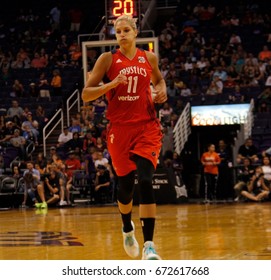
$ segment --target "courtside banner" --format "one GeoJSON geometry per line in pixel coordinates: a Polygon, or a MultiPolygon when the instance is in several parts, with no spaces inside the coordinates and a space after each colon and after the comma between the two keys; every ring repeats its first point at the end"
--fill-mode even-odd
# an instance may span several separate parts
{"type": "Polygon", "coordinates": [[[66,260],[42,261],[29,260],[25,261],[0,261],[0,270],[3,279],[12,279],[45,280],[52,279],[56,280],[73,279],[83,280],[87,279],[98,280],[102,279],[113,280],[129,279],[130,280],[149,280],[160,279],[166,280],[189,279],[197,280],[199,279],[218,280],[241,279],[251,280],[268,278],[271,273],[270,261],[236,260],[232,261],[217,260],[213,261],[206,260],[202,261],[176,260],[172,261],[168,260],[158,261],[142,261],[138,260],[124,261],[117,260],[107,261],[102,260],[96,261],[83,261],[79,260],[75,261],[66,260]]]}

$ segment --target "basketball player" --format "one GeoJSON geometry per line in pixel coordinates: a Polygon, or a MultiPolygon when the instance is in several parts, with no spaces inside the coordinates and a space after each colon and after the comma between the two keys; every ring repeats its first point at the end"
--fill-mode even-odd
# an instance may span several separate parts
{"type": "Polygon", "coordinates": [[[139,186],[139,212],[144,240],[142,259],[161,259],[157,253],[153,241],[156,212],[155,198],[152,186],[152,178],[156,167],[161,146],[162,135],[159,122],[157,118],[154,103],[163,103],[167,100],[166,85],[158,67],[157,57],[153,53],[136,48],[136,38],[138,33],[135,23],[131,17],[122,14],[115,22],[114,27],[119,48],[111,52],[105,52],[98,59],[82,92],[82,98],[84,102],[92,101],[106,93],[108,102],[107,118],[110,122],[107,134],[107,144],[114,168],[119,178],[119,186],[117,199],[123,225],[122,231],[124,248],[129,257],[136,258],[139,254],[140,249],[135,237],[135,228],[131,218],[134,187],[135,171],[137,171],[139,186]],[[105,75],[107,79],[103,85],[98,86],[105,75]],[[150,86],[151,81],[154,89],[153,99],[150,86]]]}

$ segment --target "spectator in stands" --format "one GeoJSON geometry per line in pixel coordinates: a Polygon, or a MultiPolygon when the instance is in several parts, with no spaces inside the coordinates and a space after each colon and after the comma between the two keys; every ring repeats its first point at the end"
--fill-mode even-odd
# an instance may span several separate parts
{"type": "Polygon", "coordinates": [[[173,139],[173,131],[172,127],[165,125],[164,125],[162,130],[163,136],[161,151],[161,155],[163,156],[169,151],[171,151],[172,152],[174,148],[173,139]]]}
{"type": "Polygon", "coordinates": [[[242,43],[241,37],[235,33],[232,33],[232,34],[229,40],[229,44],[234,47],[235,47],[240,44],[242,43]]]}
{"type": "Polygon", "coordinates": [[[107,104],[103,97],[100,97],[98,98],[92,102],[93,107],[94,105],[94,110],[95,118],[100,116],[107,108],[107,104]]]}
{"type": "Polygon", "coordinates": [[[61,11],[60,7],[60,3],[56,3],[56,5],[51,9],[49,13],[50,19],[50,21],[52,33],[58,33],[60,30],[61,11]]]}
{"type": "Polygon", "coordinates": [[[13,137],[15,129],[17,129],[17,128],[12,121],[7,121],[4,128],[2,130],[2,136],[0,140],[1,145],[4,146],[9,146],[9,142],[12,137],[13,137]]]}
{"type": "Polygon", "coordinates": [[[97,158],[98,159],[95,159],[94,163],[96,168],[99,166],[97,165],[102,165],[106,167],[107,169],[109,166],[109,162],[107,158],[105,158],[102,152],[96,152],[97,158]]]}
{"type": "Polygon", "coordinates": [[[25,69],[29,69],[31,66],[31,60],[29,56],[28,52],[24,52],[23,54],[21,53],[20,52],[20,56],[23,62],[23,68],[25,69]]]}
{"type": "Polygon", "coordinates": [[[166,125],[170,124],[170,119],[172,112],[173,114],[173,109],[171,105],[167,102],[165,102],[162,107],[163,108],[159,109],[159,117],[161,121],[162,124],[166,125]]]}
{"type": "Polygon", "coordinates": [[[191,89],[189,88],[188,87],[184,82],[183,87],[180,92],[180,96],[184,97],[188,97],[192,95],[191,89]]]}
{"type": "Polygon", "coordinates": [[[16,100],[12,100],[12,103],[10,108],[9,106],[7,113],[7,117],[14,119],[14,117],[19,117],[17,118],[22,119],[23,111],[22,107],[19,106],[19,102],[16,100]]]}
{"type": "Polygon", "coordinates": [[[73,133],[69,131],[69,129],[66,125],[63,129],[63,130],[60,134],[58,138],[58,142],[57,146],[60,147],[65,147],[65,144],[72,139],[73,139],[73,133]]]}
{"type": "Polygon", "coordinates": [[[98,165],[97,167],[97,171],[95,181],[95,189],[94,187],[95,192],[94,196],[95,200],[95,203],[99,203],[99,204],[108,202],[109,197],[109,193],[110,189],[111,181],[110,177],[109,172],[105,166],[103,165],[98,165]]]}
{"type": "Polygon", "coordinates": [[[102,138],[101,137],[97,137],[96,141],[95,148],[97,152],[102,152],[103,154],[103,152],[106,148],[106,144],[102,138]]]}
{"type": "Polygon", "coordinates": [[[65,144],[65,148],[67,151],[72,150],[76,151],[77,150],[81,151],[83,148],[83,139],[81,138],[79,133],[77,132],[75,132],[74,134],[73,132],[72,139],[68,140],[65,144]]]}
{"type": "Polygon", "coordinates": [[[266,61],[271,59],[271,52],[268,47],[267,45],[264,45],[262,49],[259,53],[258,55],[258,59],[262,61],[266,61]]]}
{"type": "Polygon", "coordinates": [[[32,113],[29,108],[28,106],[24,106],[23,111],[24,111],[22,120],[24,121],[28,119],[27,118],[28,114],[32,114],[32,113]]]}
{"type": "Polygon", "coordinates": [[[54,155],[57,155],[57,148],[55,146],[51,146],[49,152],[49,154],[47,158],[47,164],[51,164],[53,161],[54,155]]]}
{"type": "Polygon", "coordinates": [[[269,87],[265,87],[265,88],[257,97],[257,104],[256,102],[255,106],[258,112],[270,112],[271,106],[271,86],[267,86],[269,87]]]}
{"type": "Polygon", "coordinates": [[[68,159],[65,160],[65,164],[67,168],[66,172],[67,172],[68,177],[72,177],[75,170],[81,170],[81,164],[80,160],[78,160],[75,156],[75,152],[73,151],[69,151],[68,154],[68,159]]]}
{"type": "Polygon", "coordinates": [[[62,77],[60,75],[60,71],[58,69],[54,69],[56,70],[53,70],[53,77],[51,81],[52,92],[53,96],[61,96],[62,94],[62,77]]]}
{"type": "Polygon", "coordinates": [[[46,202],[49,206],[50,204],[52,205],[56,204],[59,200],[60,196],[60,175],[55,170],[51,170],[48,175],[45,176],[44,181],[44,194],[46,202]]]}
{"type": "Polygon", "coordinates": [[[71,124],[69,128],[69,132],[73,133],[78,132],[81,136],[82,129],[80,121],[81,120],[75,117],[72,117],[71,120],[71,124]]]}
{"type": "Polygon", "coordinates": [[[247,189],[241,191],[241,195],[250,200],[255,201],[260,201],[269,197],[270,191],[270,182],[264,178],[264,176],[263,171],[261,166],[257,166],[255,170],[255,173],[251,178],[247,185],[247,189]]]}
{"type": "Polygon", "coordinates": [[[87,151],[88,148],[91,147],[95,147],[96,145],[96,138],[92,136],[92,134],[90,130],[88,130],[85,135],[83,139],[83,150],[84,152],[87,151]]]}
{"type": "Polygon", "coordinates": [[[39,152],[36,157],[35,162],[34,160],[35,166],[35,168],[39,170],[40,174],[45,174],[47,165],[47,159],[42,152],[39,152]],[[38,167],[38,169],[36,166],[37,163],[38,167]]]}
{"type": "Polygon", "coordinates": [[[37,162],[34,163],[34,168],[38,170],[40,172],[41,178],[42,179],[43,179],[45,174],[47,174],[46,168],[43,169],[41,168],[39,163],[37,162]]]}
{"type": "Polygon", "coordinates": [[[24,68],[24,64],[23,60],[20,55],[17,55],[16,58],[16,60],[12,61],[11,66],[9,66],[13,69],[22,69],[24,68]]]}
{"type": "Polygon", "coordinates": [[[161,68],[160,70],[163,77],[164,78],[166,78],[167,75],[169,70],[168,69],[168,65],[166,63],[162,63],[161,68]]]}
{"type": "Polygon", "coordinates": [[[271,72],[266,79],[265,82],[265,86],[267,87],[271,87],[271,72]]]}
{"type": "Polygon", "coordinates": [[[234,184],[234,189],[235,197],[234,201],[239,201],[241,195],[241,191],[246,188],[247,185],[250,181],[251,177],[255,172],[255,167],[251,164],[251,160],[248,158],[244,158],[243,160],[243,164],[239,166],[238,167],[236,171],[237,179],[237,181],[235,185],[234,184]]]}
{"type": "Polygon", "coordinates": [[[38,124],[37,120],[33,120],[33,117],[31,112],[30,111],[27,115],[27,119],[24,121],[23,122],[21,127],[22,131],[24,131],[28,132],[30,127],[30,129],[31,131],[34,136],[36,146],[37,144],[38,146],[39,129],[39,122],[38,124]]]}
{"type": "Polygon", "coordinates": [[[51,154],[51,158],[48,159],[46,170],[47,173],[51,170],[52,166],[56,166],[57,168],[61,168],[60,167],[63,162],[63,161],[60,157],[58,153],[52,151],[54,150],[52,148],[51,154]]]}
{"type": "Polygon", "coordinates": [[[264,176],[264,178],[270,182],[271,184],[271,165],[270,158],[268,156],[264,156],[262,159],[262,165],[261,165],[264,176]]]}
{"type": "Polygon", "coordinates": [[[221,162],[220,156],[215,152],[215,145],[213,144],[209,144],[207,148],[208,150],[209,151],[203,153],[201,157],[201,162],[204,168],[204,172],[205,186],[205,197],[208,199],[213,200],[211,199],[216,199],[217,191],[217,181],[219,173],[219,171],[218,167],[221,162]]]}
{"type": "Polygon", "coordinates": [[[81,62],[82,53],[81,48],[77,41],[75,39],[72,44],[69,48],[69,58],[71,62],[71,65],[76,68],[76,67],[80,66],[81,62]]]}
{"type": "Polygon", "coordinates": [[[66,54],[67,56],[68,52],[69,44],[68,40],[67,35],[63,34],[58,39],[57,50],[59,55],[59,53],[64,54],[66,54]]]}
{"type": "Polygon", "coordinates": [[[28,92],[28,96],[30,97],[34,97],[32,98],[38,99],[39,95],[39,91],[35,83],[33,82],[32,81],[29,85],[28,92]]]}
{"type": "Polygon", "coordinates": [[[94,180],[96,172],[96,169],[94,161],[94,154],[96,154],[96,150],[95,147],[89,147],[86,152],[84,162],[85,160],[85,165],[86,175],[93,180],[94,180]]]}
{"type": "Polygon", "coordinates": [[[177,116],[180,116],[182,112],[185,107],[185,103],[182,101],[184,100],[178,99],[177,98],[176,102],[173,107],[174,107],[174,111],[177,116]]]}
{"type": "Polygon", "coordinates": [[[72,8],[68,11],[68,13],[70,21],[70,31],[73,32],[78,32],[80,31],[81,23],[83,19],[84,14],[80,8],[78,3],[74,3],[72,8]]]}
{"type": "Polygon", "coordinates": [[[244,94],[242,94],[240,85],[237,85],[234,87],[234,91],[229,94],[228,97],[228,103],[243,103],[245,98],[244,94]]]}
{"type": "Polygon", "coordinates": [[[227,75],[228,79],[230,77],[234,82],[238,83],[240,81],[240,77],[236,69],[233,65],[230,65],[227,69],[227,75]]]}
{"type": "Polygon", "coordinates": [[[13,84],[12,87],[11,97],[23,97],[24,93],[24,87],[22,83],[17,79],[15,79],[13,84]]]}
{"type": "Polygon", "coordinates": [[[217,66],[213,74],[213,78],[214,80],[216,76],[218,76],[220,81],[225,82],[227,79],[228,74],[227,73],[221,66],[217,66]]]}
{"type": "Polygon", "coordinates": [[[19,165],[13,165],[12,170],[12,177],[18,179],[22,177],[19,165]]]}
{"type": "Polygon", "coordinates": [[[211,82],[206,92],[207,95],[214,95],[221,94],[223,90],[223,83],[220,79],[219,76],[214,76],[214,78],[211,82]]]}
{"type": "Polygon", "coordinates": [[[241,73],[242,83],[246,86],[255,86],[259,84],[258,79],[259,81],[260,72],[258,67],[252,64],[253,63],[249,60],[243,65],[240,75],[241,73]]]}
{"type": "Polygon", "coordinates": [[[35,115],[37,120],[40,125],[41,123],[41,127],[43,127],[43,126],[48,120],[47,116],[46,115],[44,107],[42,105],[38,104],[35,111],[35,115]]]}
{"type": "Polygon", "coordinates": [[[42,72],[40,75],[39,79],[38,84],[39,95],[38,100],[41,98],[48,98],[49,101],[51,101],[50,86],[48,79],[46,77],[45,72],[42,72]]]}
{"type": "Polygon", "coordinates": [[[228,76],[227,79],[223,84],[223,89],[225,89],[225,93],[227,90],[233,89],[237,84],[236,81],[231,77],[233,76],[228,76]]]}
{"type": "Polygon", "coordinates": [[[11,137],[9,141],[12,146],[16,148],[18,148],[19,154],[20,159],[25,160],[27,159],[26,152],[26,140],[22,135],[21,137],[21,133],[19,129],[15,129],[14,131],[14,135],[11,137]]]}
{"type": "Polygon", "coordinates": [[[49,56],[45,49],[46,48],[41,48],[40,51],[40,60],[43,61],[44,65],[48,66],[49,58],[49,56]]]}
{"type": "Polygon", "coordinates": [[[57,57],[56,61],[56,65],[58,68],[62,68],[62,69],[67,67],[67,68],[71,66],[72,66],[70,58],[69,59],[68,54],[64,53],[63,54],[57,57]]]}
{"type": "Polygon", "coordinates": [[[24,128],[22,135],[26,140],[27,144],[31,142],[35,143],[35,145],[38,145],[38,138],[36,134],[34,133],[33,132],[33,131],[30,126],[31,125],[26,124],[25,123],[24,128]]]}
{"type": "Polygon", "coordinates": [[[70,192],[73,186],[72,185],[73,176],[69,177],[66,171],[66,166],[63,162],[58,169],[56,166],[56,169],[58,173],[59,171],[60,181],[60,198],[59,205],[60,207],[65,206],[70,206],[72,205],[71,198],[71,194],[70,192]]]}
{"type": "Polygon", "coordinates": [[[94,125],[93,120],[89,117],[85,115],[82,115],[83,123],[82,122],[81,136],[84,137],[88,131],[90,131],[94,125]]]}
{"type": "Polygon", "coordinates": [[[257,163],[259,160],[258,153],[258,149],[253,145],[253,141],[251,138],[247,138],[244,143],[245,144],[240,145],[238,152],[237,159],[236,159],[238,164],[242,164],[244,159],[247,158],[249,158],[250,159],[252,163],[257,163]]]}
{"type": "Polygon", "coordinates": [[[175,97],[179,96],[179,90],[177,86],[176,87],[175,82],[174,80],[170,80],[168,85],[167,88],[167,93],[170,100],[174,99],[172,100],[174,100],[175,97]]]}
{"type": "Polygon", "coordinates": [[[48,63],[42,58],[38,52],[35,52],[34,57],[31,61],[31,64],[30,64],[32,68],[39,69],[44,69],[47,65],[48,63]]]}
{"type": "Polygon", "coordinates": [[[204,11],[204,7],[201,3],[197,3],[197,4],[193,9],[193,14],[197,17],[199,17],[202,12],[204,11]]]}
{"type": "Polygon", "coordinates": [[[22,204],[23,208],[26,204],[28,195],[30,197],[36,208],[40,208],[44,209],[47,208],[47,205],[44,194],[44,187],[41,181],[40,180],[40,175],[39,171],[34,168],[34,166],[33,162],[27,162],[27,168],[24,172],[23,175],[25,183],[24,198],[22,204]],[[43,202],[39,203],[39,201],[40,200],[43,202]]]}
{"type": "Polygon", "coordinates": [[[229,146],[225,141],[224,139],[219,139],[216,151],[219,156],[221,160],[220,164],[218,166],[219,175],[218,180],[218,187],[217,194],[219,198],[223,199],[227,199],[232,197],[232,183],[233,183],[231,179],[232,177],[232,154],[231,150],[229,146]]]}
{"type": "MultiPolygon", "coordinates": [[[[91,130],[93,135],[98,135],[103,136],[102,135],[106,129],[109,122],[106,116],[107,110],[107,109],[100,115],[99,119],[97,116],[95,119],[95,124],[92,124],[92,127],[89,129],[91,130]],[[92,132],[97,131],[94,133],[92,132]]],[[[102,137],[103,139],[104,140],[105,140],[104,137],[102,137]]]]}
{"type": "Polygon", "coordinates": [[[234,14],[233,14],[230,19],[230,21],[231,25],[235,27],[239,26],[240,22],[239,18],[234,14]]]}

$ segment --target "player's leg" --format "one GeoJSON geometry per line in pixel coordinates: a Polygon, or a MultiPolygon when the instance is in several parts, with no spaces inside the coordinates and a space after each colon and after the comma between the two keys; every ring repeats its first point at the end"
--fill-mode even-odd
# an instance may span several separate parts
{"type": "Polygon", "coordinates": [[[132,213],[133,202],[134,182],[135,177],[134,170],[128,174],[124,176],[119,176],[118,181],[118,186],[119,186],[117,195],[118,207],[121,215],[123,226],[122,230],[123,234],[123,245],[126,252],[130,257],[134,258],[139,255],[139,246],[136,240],[134,232],[135,230],[134,225],[131,219],[132,213]]]}
{"type": "Polygon", "coordinates": [[[156,212],[156,205],[153,187],[152,186],[152,180],[155,169],[151,161],[140,156],[136,156],[135,160],[137,167],[138,176],[139,194],[139,199],[140,203],[139,208],[139,214],[141,222],[143,235],[144,239],[144,244],[142,256],[142,259],[151,260],[158,260],[162,258],[158,255],[155,250],[153,240],[155,226],[156,212]]]}

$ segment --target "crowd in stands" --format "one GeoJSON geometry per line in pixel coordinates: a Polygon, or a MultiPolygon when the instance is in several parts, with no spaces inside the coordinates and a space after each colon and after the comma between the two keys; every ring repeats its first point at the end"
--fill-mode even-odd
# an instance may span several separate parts
{"type": "MultiPolygon", "coordinates": [[[[81,74],[81,50],[76,37],[82,29],[83,9],[78,6],[68,9],[66,24],[62,23],[63,13],[62,7],[57,5],[48,10],[48,18],[31,10],[21,10],[12,23],[4,23],[0,29],[0,75],[1,97],[4,101],[0,106],[1,122],[0,126],[1,132],[0,146],[3,152],[11,146],[16,148],[21,161],[32,162],[33,167],[41,176],[31,181],[25,193],[29,192],[30,200],[38,207],[47,207],[46,203],[72,204],[70,190],[76,179],[85,179],[87,183],[81,191],[85,194],[90,193],[97,202],[102,202],[101,197],[105,196],[105,202],[112,199],[117,181],[106,146],[106,127],[108,122],[106,118],[107,100],[102,97],[81,107],[81,112],[72,117],[71,125],[64,128],[47,158],[41,154],[30,159],[26,149],[30,142],[39,145],[41,135],[40,131],[50,116],[48,109],[54,100],[64,102],[68,82],[75,72],[81,74]],[[33,184],[39,190],[38,197],[30,195],[33,184]],[[32,100],[31,106],[20,106],[25,99],[32,100]],[[84,170],[83,178],[81,172],[75,173],[84,170]]],[[[181,155],[175,158],[172,134],[176,123],[187,102],[196,105],[249,103],[252,97],[255,102],[255,112],[270,112],[271,107],[271,32],[271,14],[258,3],[244,5],[240,2],[219,6],[214,2],[195,3],[182,0],[174,15],[157,24],[156,34],[159,38],[160,69],[167,83],[168,101],[158,108],[158,115],[161,120],[164,137],[160,163],[168,167],[181,161],[181,155]]],[[[21,175],[25,176],[29,167],[23,164],[12,169],[12,175],[18,177],[18,167],[25,170],[21,175]]],[[[94,57],[89,62],[93,65],[94,57]]],[[[25,199],[23,205],[28,203],[25,199]]]]}
{"type": "MultiPolygon", "coordinates": [[[[203,105],[249,103],[253,98],[254,104],[254,114],[261,113],[269,114],[271,107],[270,85],[271,45],[270,37],[271,15],[267,8],[258,3],[249,3],[239,2],[234,4],[230,2],[221,4],[205,1],[194,3],[182,1],[175,15],[168,19],[160,28],[159,39],[160,67],[168,86],[168,103],[160,109],[159,114],[163,124],[166,137],[164,142],[165,150],[169,147],[168,135],[172,134],[175,122],[187,101],[192,105],[203,105]]],[[[218,181],[218,188],[220,188],[220,198],[226,198],[233,197],[232,186],[235,177],[229,171],[232,167],[233,158],[230,152],[229,166],[220,164],[220,175],[218,181]],[[225,180],[227,180],[230,190],[225,192],[225,180]]],[[[271,145],[271,141],[264,146],[259,144],[254,147],[257,151],[253,167],[261,165],[263,158],[262,153],[271,145]]],[[[168,161],[168,155],[172,160],[172,153],[168,153],[162,149],[164,160],[168,161]]],[[[218,140],[215,147],[219,153],[218,140]]],[[[240,154],[236,160],[239,165],[244,163],[238,162],[240,154]]],[[[229,147],[233,143],[227,143],[229,147]]]]}

